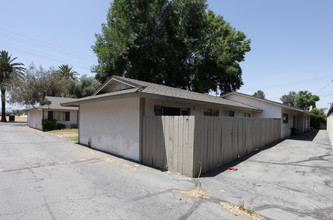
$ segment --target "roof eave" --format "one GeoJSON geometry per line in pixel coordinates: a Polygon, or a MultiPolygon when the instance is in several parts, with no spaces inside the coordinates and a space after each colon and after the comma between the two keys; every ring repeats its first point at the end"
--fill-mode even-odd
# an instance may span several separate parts
{"type": "Polygon", "coordinates": [[[287,109],[296,111],[304,113],[309,115],[313,115],[311,113],[304,110],[289,106],[285,105],[281,103],[276,102],[266,99],[262,99],[255,97],[254,97],[250,95],[237,92],[231,92],[222,96],[222,98],[232,95],[237,95],[256,100],[264,102],[281,107],[287,109]]]}
{"type": "Polygon", "coordinates": [[[132,92],[132,93],[119,94],[117,95],[104,96],[98,97],[100,96],[95,96],[89,99],[75,101],[71,102],[61,103],[62,106],[66,106],[77,107],[81,104],[83,104],[97,102],[111,100],[123,98],[126,98],[139,97],[139,93],[132,92]]]}
{"type": "Polygon", "coordinates": [[[113,75],[113,77],[112,75],[109,79],[108,78],[102,86],[100,86],[92,96],[95,96],[102,90],[113,80],[123,83],[134,88],[137,87],[139,87],[139,85],[132,83],[127,82],[124,80],[118,77],[113,75]]]}
{"type": "Polygon", "coordinates": [[[193,104],[197,104],[215,106],[222,106],[228,108],[236,109],[240,110],[244,110],[253,112],[257,112],[259,113],[263,111],[262,109],[255,108],[255,109],[239,106],[229,105],[227,104],[217,103],[206,101],[201,101],[189,99],[163,95],[141,92],[140,94],[141,97],[150,98],[158,98],[164,100],[169,100],[173,101],[184,102],[193,104]]]}

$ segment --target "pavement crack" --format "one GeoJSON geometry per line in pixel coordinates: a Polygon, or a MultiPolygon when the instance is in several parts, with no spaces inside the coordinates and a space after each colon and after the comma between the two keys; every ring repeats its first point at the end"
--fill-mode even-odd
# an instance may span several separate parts
{"type": "Polygon", "coordinates": [[[191,216],[192,214],[199,206],[204,200],[202,199],[200,199],[196,201],[192,206],[185,214],[178,218],[178,220],[185,220],[191,216]]]}
{"type": "Polygon", "coordinates": [[[45,198],[44,196],[43,200],[44,198],[45,205],[52,219],[52,220],[56,220],[56,218],[53,213],[48,203],[45,198]]]}
{"type": "Polygon", "coordinates": [[[147,194],[143,196],[138,197],[134,199],[133,200],[133,201],[137,201],[152,197],[162,194],[170,192],[172,190],[164,190],[166,191],[162,191],[153,193],[147,192],[147,194]]]}
{"type": "Polygon", "coordinates": [[[87,162],[94,161],[98,161],[102,159],[100,158],[89,158],[87,159],[82,159],[71,161],[53,162],[42,164],[36,164],[28,166],[14,168],[4,169],[0,169],[0,173],[10,172],[24,170],[36,168],[48,167],[52,166],[63,165],[73,164],[87,162]]]}
{"type": "Polygon", "coordinates": [[[254,208],[254,210],[259,211],[260,211],[273,208],[279,209],[287,212],[301,216],[301,217],[305,215],[313,218],[318,219],[327,220],[332,219],[333,215],[333,207],[330,207],[322,209],[317,209],[313,211],[313,213],[298,209],[285,206],[276,204],[266,204],[268,205],[264,205],[254,208]],[[319,213],[317,214],[314,213],[319,213]]]}
{"type": "Polygon", "coordinates": [[[249,160],[249,161],[257,163],[271,164],[276,165],[282,165],[293,166],[306,167],[313,168],[328,169],[326,170],[331,169],[333,169],[333,167],[327,166],[329,167],[318,166],[314,166],[306,165],[298,164],[294,162],[285,163],[275,162],[266,161],[254,160],[249,160]]]}

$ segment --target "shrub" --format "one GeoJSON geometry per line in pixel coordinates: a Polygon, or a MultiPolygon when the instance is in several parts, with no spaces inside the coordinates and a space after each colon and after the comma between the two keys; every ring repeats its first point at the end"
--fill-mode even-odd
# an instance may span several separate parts
{"type": "Polygon", "coordinates": [[[315,129],[320,129],[321,122],[322,123],[326,123],[326,119],[325,116],[317,115],[313,116],[311,116],[310,121],[310,125],[315,129]]]}
{"type": "Polygon", "coordinates": [[[46,120],[42,120],[42,130],[44,131],[48,131],[55,130],[57,128],[56,124],[56,120],[54,119],[44,119],[46,120]]]}
{"type": "Polygon", "coordinates": [[[66,127],[66,125],[62,124],[57,124],[56,129],[58,130],[67,128],[66,127]]]}
{"type": "Polygon", "coordinates": [[[312,114],[312,115],[310,119],[310,125],[315,129],[320,129],[320,124],[322,123],[326,123],[327,119],[327,117],[324,112],[324,109],[319,109],[315,108],[310,111],[312,114]]]}

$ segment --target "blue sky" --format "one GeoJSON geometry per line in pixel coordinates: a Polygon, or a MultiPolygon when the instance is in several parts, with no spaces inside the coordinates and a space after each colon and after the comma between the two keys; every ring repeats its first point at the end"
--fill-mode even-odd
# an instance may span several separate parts
{"type": "MultiPolygon", "coordinates": [[[[208,0],[208,8],[221,15],[235,28],[245,33],[252,41],[251,50],[246,56],[245,61],[241,63],[244,84],[239,91],[248,94],[252,94],[259,89],[264,90],[266,98],[276,101],[283,95],[291,91],[308,90],[320,96],[320,100],[316,106],[320,108],[327,108],[333,99],[333,1],[329,0],[284,0],[274,1],[252,0],[208,0]]],[[[94,76],[90,71],[91,66],[97,63],[97,59],[91,48],[95,41],[94,34],[100,32],[102,23],[106,21],[106,15],[110,4],[109,0],[92,1],[66,0],[49,1],[41,0],[14,0],[1,2],[0,49],[8,51],[26,65],[32,64],[41,65],[46,68],[63,64],[69,64],[82,75],[94,76]]]]}

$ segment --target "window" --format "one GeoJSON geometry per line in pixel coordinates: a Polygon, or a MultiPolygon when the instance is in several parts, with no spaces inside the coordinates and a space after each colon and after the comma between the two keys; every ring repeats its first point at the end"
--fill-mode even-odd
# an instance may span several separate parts
{"type": "Polygon", "coordinates": [[[230,117],[234,117],[235,112],[233,111],[224,111],[224,116],[230,117]]]}
{"type": "Polygon", "coordinates": [[[65,121],[70,121],[70,112],[65,112],[65,121]]]}
{"type": "Polygon", "coordinates": [[[160,116],[164,115],[169,116],[189,115],[190,115],[190,108],[180,108],[168,107],[158,106],[154,106],[154,110],[155,116],[160,116]]]}
{"type": "Polygon", "coordinates": [[[219,110],[217,109],[205,109],[204,107],[204,116],[219,116],[219,110]]]}
{"type": "Polygon", "coordinates": [[[155,116],[162,116],[163,114],[163,110],[162,106],[154,106],[154,110],[155,116]]]}
{"type": "Polygon", "coordinates": [[[282,119],[283,123],[288,123],[288,114],[284,113],[282,115],[282,119]]]}
{"type": "Polygon", "coordinates": [[[48,111],[48,119],[53,119],[53,111],[48,111]]]}
{"type": "Polygon", "coordinates": [[[251,113],[243,113],[243,117],[251,117],[251,113]]]}
{"type": "Polygon", "coordinates": [[[180,108],[180,114],[183,115],[190,115],[190,108],[180,108]]]}

